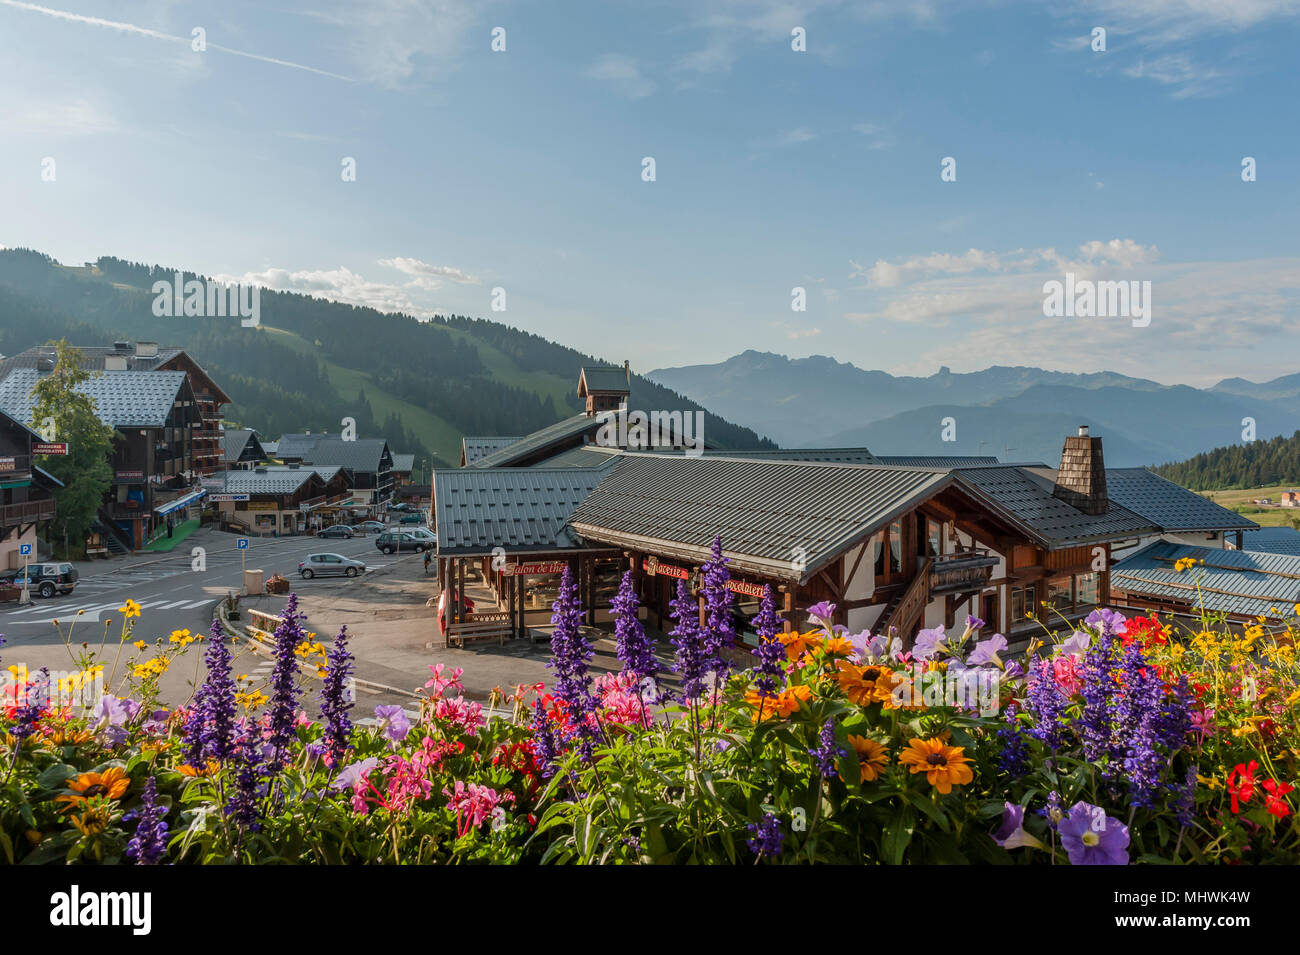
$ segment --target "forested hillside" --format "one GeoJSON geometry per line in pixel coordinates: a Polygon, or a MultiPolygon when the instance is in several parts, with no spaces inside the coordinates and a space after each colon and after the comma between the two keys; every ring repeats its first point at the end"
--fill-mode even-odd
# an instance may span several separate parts
{"type": "MultiPolygon", "coordinates": [[[[457,464],[462,434],[523,434],[580,410],[575,392],[578,367],[596,360],[622,360],[622,356],[592,357],[500,323],[454,316],[427,321],[295,294],[262,290],[260,328],[243,328],[237,318],[158,317],[153,314],[154,281],[174,281],[176,269],[103,258],[88,267],[65,267],[48,256],[28,250],[0,250],[0,351],[7,355],[63,336],[76,345],[107,344],[119,339],[150,340],[187,349],[235,399],[226,417],[274,438],[285,431],[338,431],[342,417],[355,417],[360,435],[384,435],[395,449],[442,466],[457,464]]],[[[634,374],[631,401],[635,408],[697,410],[702,406],[634,374]]],[[[719,447],[771,447],[753,432],[707,414],[705,437],[719,447]]]]}
{"type": "Polygon", "coordinates": [[[1197,490],[1264,487],[1282,484],[1300,484],[1300,430],[1288,437],[1280,436],[1247,444],[1222,447],[1195,456],[1185,461],[1163,465],[1155,469],[1158,473],[1175,482],[1197,490]]]}

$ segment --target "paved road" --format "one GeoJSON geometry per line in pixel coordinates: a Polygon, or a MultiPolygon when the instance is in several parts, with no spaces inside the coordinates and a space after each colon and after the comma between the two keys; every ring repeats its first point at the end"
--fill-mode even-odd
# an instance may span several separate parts
{"type": "MultiPolygon", "coordinates": [[[[333,552],[365,561],[369,571],[393,563],[400,555],[384,555],[376,549],[374,535],[346,540],[303,537],[251,538],[247,552],[239,552],[234,535],[206,528],[194,534],[172,554],[152,559],[144,555],[78,564],[81,578],[73,594],[45,599],[35,597],[30,605],[0,604],[0,633],[6,637],[0,652],[4,666],[26,665],[31,672],[42,666],[64,671],[75,669],[64,640],[71,622],[73,647],[85,640],[97,646],[104,637],[104,621],[112,621],[101,661],[111,672],[121,629],[120,608],[129,597],[142,606],[142,616],[135,621],[134,638],[150,642],[179,628],[207,634],[217,602],[230,592],[242,590],[241,555],[249,569],[261,569],[268,578],[274,571],[290,578],[299,594],[319,589],[364,585],[363,581],[334,578],[301,579],[297,573],[298,562],[310,553],[333,552]],[[193,548],[205,548],[206,570],[193,570],[193,548]]],[[[194,643],[175,661],[160,682],[161,698],[175,703],[187,699],[204,644],[194,643]]],[[[265,660],[240,647],[237,671],[257,675],[265,660]]],[[[122,659],[134,652],[128,645],[122,659]]]]}

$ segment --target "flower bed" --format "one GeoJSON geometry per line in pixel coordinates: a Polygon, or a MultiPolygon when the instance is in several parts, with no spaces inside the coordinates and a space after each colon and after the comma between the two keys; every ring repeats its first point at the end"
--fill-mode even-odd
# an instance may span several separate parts
{"type": "Polygon", "coordinates": [[[127,602],[116,647],[80,659],[84,672],[105,674],[107,690],[87,716],[43,694],[40,674],[5,702],[0,720],[0,859],[7,862],[267,863],[271,862],[932,863],[1295,863],[1300,860],[1294,786],[1300,753],[1299,682],[1292,631],[1268,637],[1259,626],[1237,635],[1209,620],[1195,633],[1177,633],[1157,620],[1099,611],[1059,647],[1034,647],[1022,661],[1005,658],[1006,641],[971,618],[958,634],[924,630],[909,653],[884,635],[852,634],[829,624],[831,607],[808,607],[809,625],[784,634],[769,592],[753,625],[761,641],[747,670],[729,663],[733,641],[726,563],[718,548],[704,571],[705,625],[684,582],[679,587],[672,641],[680,690],[668,692],[656,650],[641,628],[630,577],[613,602],[621,673],[594,676],[573,580],[565,574],[554,612],[553,686],[520,686],[503,698],[513,716],[490,719],[461,693],[460,671],[434,666],[418,705],[378,707],[374,727],[356,728],[346,689],[352,665],[345,629],[327,647],[303,631],[293,594],[276,635],[276,665],[267,686],[232,673],[230,649],[215,626],[205,645],[206,679],[184,707],[157,705],[157,679],[195,635],[179,630],[152,645],[134,638],[139,608],[127,602]],[[306,716],[303,662],[318,668],[317,720],[306,716]]]}

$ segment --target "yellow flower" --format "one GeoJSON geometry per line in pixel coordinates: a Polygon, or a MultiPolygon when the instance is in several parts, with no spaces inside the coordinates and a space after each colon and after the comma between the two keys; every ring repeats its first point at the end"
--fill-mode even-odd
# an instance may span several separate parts
{"type": "Polygon", "coordinates": [[[71,820],[73,825],[85,836],[96,836],[102,833],[108,826],[111,821],[111,813],[106,805],[87,805],[80,816],[73,816],[71,820]]]}
{"type": "Polygon", "coordinates": [[[874,740],[861,736],[850,734],[846,738],[857,754],[860,772],[860,782],[866,782],[873,781],[883,774],[887,764],[887,751],[885,747],[874,740]]]}
{"type": "Polygon", "coordinates": [[[141,616],[141,610],[140,605],[133,600],[127,599],[124,606],[118,608],[118,612],[123,613],[125,618],[129,619],[141,616]]]}
{"type": "Polygon", "coordinates": [[[824,648],[827,654],[841,656],[847,656],[854,651],[853,644],[847,638],[836,636],[826,640],[824,648]]]}
{"type": "Polygon", "coordinates": [[[755,691],[751,691],[746,694],[745,701],[755,708],[754,721],[758,720],[760,711],[764,719],[777,718],[783,719],[800,710],[800,702],[810,700],[812,693],[811,689],[803,684],[781,691],[777,696],[765,696],[755,691]]]}
{"type": "Polygon", "coordinates": [[[1300,702],[1300,690],[1296,690],[1287,697],[1286,701],[1287,705],[1294,705],[1300,702]]]}
{"type": "Polygon", "coordinates": [[[139,640],[131,644],[138,650],[143,650],[148,646],[143,640],[139,640]]]}
{"type": "Polygon", "coordinates": [[[865,706],[875,702],[888,702],[893,688],[887,670],[877,666],[858,666],[846,660],[838,660],[837,664],[839,685],[850,701],[860,706],[865,706]]]}
{"type": "Polygon", "coordinates": [[[786,634],[777,634],[777,638],[785,645],[788,659],[794,661],[801,659],[804,655],[818,648],[822,642],[820,637],[814,630],[804,634],[793,632],[786,634]]]}
{"type": "Polygon", "coordinates": [[[189,642],[190,632],[188,629],[177,629],[172,632],[169,638],[169,642],[174,643],[183,644],[189,642]]]}
{"type": "Polygon", "coordinates": [[[939,738],[924,740],[916,738],[909,741],[908,747],[899,756],[899,763],[908,766],[912,774],[926,773],[928,781],[942,794],[950,793],[953,785],[963,785],[972,782],[973,774],[963,747],[948,746],[939,738]]]}
{"type": "Polygon", "coordinates": [[[209,760],[205,768],[197,768],[188,764],[184,764],[176,767],[178,772],[184,776],[193,777],[213,776],[219,769],[219,764],[213,760],[209,760]]]}
{"type": "Polygon", "coordinates": [[[262,705],[267,702],[269,698],[260,691],[255,690],[250,692],[236,693],[235,698],[236,703],[248,709],[253,709],[262,705]]]}

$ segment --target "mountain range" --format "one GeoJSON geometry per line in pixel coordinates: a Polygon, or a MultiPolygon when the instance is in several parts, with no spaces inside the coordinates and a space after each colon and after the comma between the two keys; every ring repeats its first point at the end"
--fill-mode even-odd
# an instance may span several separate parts
{"type": "MultiPolygon", "coordinates": [[[[454,315],[425,320],[293,293],[260,291],[260,326],[244,327],[241,318],[156,315],[154,282],[176,283],[176,269],[106,257],[78,266],[65,265],[38,251],[0,248],[0,354],[11,354],[64,337],[73,345],[108,345],[115,341],[150,341],[187,350],[234,400],[226,409],[226,421],[255,429],[272,439],[287,431],[338,432],[344,417],[353,418],[360,437],[383,435],[395,452],[416,454],[416,468],[458,465],[462,435],[526,435],[582,410],[576,393],[579,368],[601,360],[501,322],[454,315]]],[[[722,448],[773,447],[754,432],[717,417],[697,403],[639,375],[631,375],[632,408],[705,413],[705,439],[722,448]]],[[[206,279],[187,271],[182,281],[206,279]]],[[[620,366],[625,356],[607,356],[620,366]]]]}
{"type": "Polygon", "coordinates": [[[1022,366],[996,366],[972,373],[954,373],[945,367],[929,377],[896,376],[819,356],[799,359],[750,350],[719,363],[656,369],[646,376],[787,447],[865,446],[880,454],[995,455],[1005,461],[1038,461],[1055,466],[1059,460],[1064,436],[1087,424],[1092,434],[1102,436],[1108,466],[1142,466],[1182,460],[1213,448],[1243,443],[1244,419],[1253,419],[1256,438],[1293,433],[1300,424],[1295,402],[1300,395],[1300,373],[1258,384],[1242,378],[1226,378],[1207,390],[1109,373],[1067,373],[1022,366]]]}

